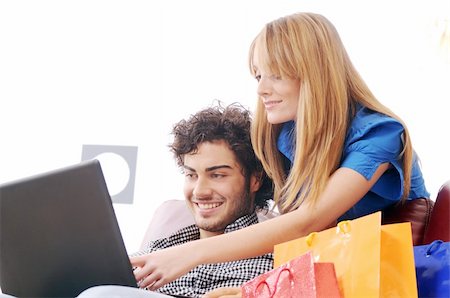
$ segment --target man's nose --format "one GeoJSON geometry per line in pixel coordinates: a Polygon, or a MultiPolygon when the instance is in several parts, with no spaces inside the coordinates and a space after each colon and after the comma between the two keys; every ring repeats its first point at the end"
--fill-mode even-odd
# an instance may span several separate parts
{"type": "Polygon", "coordinates": [[[193,192],[194,197],[201,199],[202,198],[207,198],[211,196],[212,194],[212,189],[208,179],[202,178],[199,177],[196,182],[194,187],[193,192]]]}

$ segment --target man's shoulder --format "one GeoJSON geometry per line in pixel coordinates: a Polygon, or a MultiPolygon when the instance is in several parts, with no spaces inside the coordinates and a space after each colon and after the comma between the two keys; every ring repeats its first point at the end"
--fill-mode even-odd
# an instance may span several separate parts
{"type": "Polygon", "coordinates": [[[272,208],[263,208],[265,209],[261,209],[257,210],[256,215],[257,213],[258,221],[261,222],[266,221],[266,220],[274,218],[280,215],[280,213],[276,210],[272,208]]]}
{"type": "Polygon", "coordinates": [[[266,209],[260,209],[249,214],[243,216],[237,219],[232,223],[226,227],[225,232],[226,233],[227,233],[247,227],[277,216],[279,214],[275,211],[271,210],[264,208],[266,209]]]}
{"type": "Polygon", "coordinates": [[[138,253],[142,254],[146,254],[158,250],[163,249],[199,239],[199,228],[195,225],[189,225],[189,226],[182,228],[170,235],[170,236],[154,240],[149,241],[141,252],[138,253]]]}

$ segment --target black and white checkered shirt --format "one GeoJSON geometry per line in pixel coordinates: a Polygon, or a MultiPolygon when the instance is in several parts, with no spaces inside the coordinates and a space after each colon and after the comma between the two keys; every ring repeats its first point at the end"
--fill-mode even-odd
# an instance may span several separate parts
{"type": "MultiPolygon", "coordinates": [[[[200,297],[204,294],[214,289],[221,287],[238,287],[247,281],[261,274],[273,269],[273,254],[267,254],[258,257],[230,262],[199,265],[185,275],[174,281],[160,288],[158,292],[170,295],[181,295],[193,297],[200,297]]],[[[198,227],[192,225],[180,230],[167,238],[164,238],[149,242],[145,249],[133,255],[140,255],[149,253],[158,250],[182,244],[191,241],[199,239],[200,233],[198,227]]],[[[225,229],[225,233],[241,229],[259,222],[256,213],[239,218],[225,229]]]]}

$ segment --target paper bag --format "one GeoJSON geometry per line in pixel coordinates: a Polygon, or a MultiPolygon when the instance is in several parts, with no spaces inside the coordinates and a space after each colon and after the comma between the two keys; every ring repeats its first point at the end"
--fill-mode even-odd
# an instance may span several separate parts
{"type": "Polygon", "coordinates": [[[381,226],[381,211],[350,221],[339,222],[338,226],[291,241],[274,246],[274,268],[308,251],[312,252],[315,262],[334,262],[341,295],[346,298],[355,297],[387,297],[391,295],[405,297],[417,297],[414,268],[414,259],[412,253],[412,237],[410,223],[396,224],[381,226]]]}
{"type": "Polygon", "coordinates": [[[267,298],[278,297],[282,298],[291,297],[308,297],[315,298],[324,297],[322,298],[340,297],[334,266],[332,263],[314,263],[312,254],[309,252],[301,256],[295,258],[287,263],[261,275],[249,281],[242,286],[242,298],[267,298]]]}

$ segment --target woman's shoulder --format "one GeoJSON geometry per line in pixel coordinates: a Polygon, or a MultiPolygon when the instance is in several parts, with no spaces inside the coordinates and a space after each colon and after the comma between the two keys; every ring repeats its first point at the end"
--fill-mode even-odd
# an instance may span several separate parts
{"type": "Polygon", "coordinates": [[[347,138],[355,140],[368,135],[385,135],[394,133],[401,135],[404,129],[402,123],[396,119],[384,114],[371,110],[363,106],[359,106],[349,128],[347,138]]]}
{"type": "Polygon", "coordinates": [[[403,148],[402,135],[404,131],[403,125],[397,120],[393,118],[366,108],[360,108],[357,112],[352,122],[348,132],[344,147],[341,166],[353,169],[361,174],[368,179],[370,178],[381,163],[390,162],[396,162],[403,148]]]}

